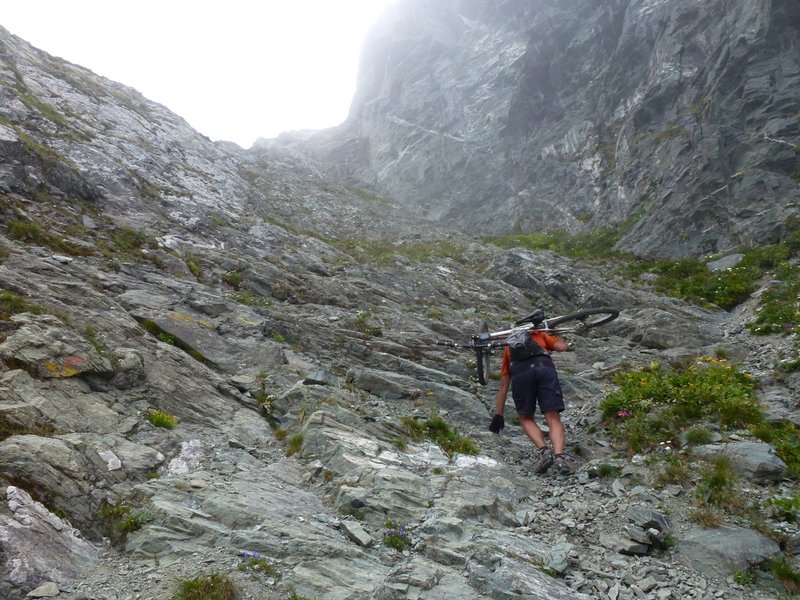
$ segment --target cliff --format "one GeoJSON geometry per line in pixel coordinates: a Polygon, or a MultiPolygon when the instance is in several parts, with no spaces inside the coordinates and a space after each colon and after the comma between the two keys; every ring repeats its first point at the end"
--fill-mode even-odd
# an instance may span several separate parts
{"type": "MultiPolygon", "coordinates": [[[[409,0],[397,3],[375,29],[364,50],[356,94],[348,121],[340,128],[315,134],[304,147],[337,173],[399,200],[416,214],[470,234],[559,230],[575,233],[612,226],[620,231],[619,249],[643,255],[674,257],[717,253],[781,238],[785,219],[798,213],[800,158],[800,6],[792,0],[729,1],[573,0],[561,1],[409,0]]],[[[277,142],[295,146],[299,141],[286,136],[277,142]]]]}

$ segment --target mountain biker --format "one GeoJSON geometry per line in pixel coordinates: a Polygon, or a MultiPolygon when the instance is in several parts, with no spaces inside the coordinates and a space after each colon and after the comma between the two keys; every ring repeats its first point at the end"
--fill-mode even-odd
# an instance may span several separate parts
{"type": "Polygon", "coordinates": [[[504,410],[509,386],[523,430],[540,452],[534,470],[537,474],[546,472],[552,465],[559,474],[565,475],[573,472],[564,455],[565,443],[565,433],[560,414],[565,408],[563,396],[555,366],[550,355],[550,351],[566,351],[569,347],[564,339],[540,331],[532,330],[529,335],[539,347],[539,352],[525,359],[512,361],[510,347],[506,347],[503,358],[499,388],[496,398],[496,411],[489,428],[493,433],[498,433],[504,426],[504,410]],[[543,433],[534,419],[537,401],[549,428],[549,435],[553,448],[552,452],[548,449],[543,433]]]}

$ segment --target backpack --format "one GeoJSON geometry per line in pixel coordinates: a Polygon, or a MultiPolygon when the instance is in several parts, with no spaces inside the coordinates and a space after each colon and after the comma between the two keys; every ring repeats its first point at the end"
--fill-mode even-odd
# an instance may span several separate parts
{"type": "Polygon", "coordinates": [[[510,353],[512,376],[516,370],[515,368],[520,362],[529,360],[537,356],[549,356],[549,353],[546,351],[534,340],[529,331],[522,329],[510,334],[506,340],[510,353]]]}

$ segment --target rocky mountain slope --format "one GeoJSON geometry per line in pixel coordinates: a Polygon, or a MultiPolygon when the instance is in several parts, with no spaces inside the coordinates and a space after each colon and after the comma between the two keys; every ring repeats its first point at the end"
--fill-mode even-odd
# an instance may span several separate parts
{"type": "MultiPolygon", "coordinates": [[[[0,597],[171,599],[183,581],[214,575],[234,582],[241,598],[775,598],[782,586],[766,571],[755,586],[734,576],[797,544],[797,526],[769,518],[769,526],[782,531],[784,545],[734,517],[714,530],[703,530],[686,516],[695,503],[692,483],[658,486],[650,456],[627,456],[603,428],[596,406],[611,387],[609,374],[658,361],[681,362],[725,350],[764,383],[762,393],[778,419],[794,419],[795,379],[778,380],[773,370],[786,339],[752,340],[741,325],[748,316],[701,309],[631,285],[609,263],[586,266],[546,251],[504,250],[445,231],[410,216],[406,206],[329,177],[313,158],[271,144],[247,151],[205,139],[174,114],[125,87],[45,54],[0,29],[0,483],[0,597]],[[598,304],[620,307],[621,317],[592,336],[570,339],[574,351],[558,357],[569,406],[565,416],[576,475],[533,477],[530,446],[512,419],[500,436],[487,432],[496,384],[477,386],[469,356],[433,344],[438,339],[463,340],[482,326],[503,327],[535,305],[555,314],[598,304]],[[477,455],[415,434],[412,425],[456,429],[477,447],[477,455]]],[[[764,507],[772,497],[795,494],[794,483],[766,444],[759,446],[766,467],[744,474],[741,492],[764,507]]],[[[717,447],[732,451],[753,442],[741,432],[717,447]]]]}
{"type": "Polygon", "coordinates": [[[337,129],[314,134],[308,142],[293,135],[281,136],[280,144],[304,147],[342,174],[406,203],[414,212],[473,234],[560,229],[575,232],[615,225],[625,233],[618,247],[641,254],[675,257],[719,252],[779,238],[785,218],[798,212],[800,160],[800,5],[793,0],[728,1],[574,0],[563,2],[517,0],[409,0],[397,3],[376,28],[364,52],[356,96],[347,122],[337,129]]]}

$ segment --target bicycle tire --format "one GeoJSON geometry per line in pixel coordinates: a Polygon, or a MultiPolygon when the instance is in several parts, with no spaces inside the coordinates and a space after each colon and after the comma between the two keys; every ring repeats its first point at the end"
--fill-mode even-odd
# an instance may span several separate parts
{"type": "Polygon", "coordinates": [[[581,324],[580,329],[583,330],[593,328],[610,322],[616,319],[620,315],[618,310],[606,307],[581,310],[567,315],[546,320],[547,328],[555,328],[566,323],[570,323],[578,320],[581,324]]]}
{"type": "MultiPolygon", "coordinates": [[[[475,348],[476,354],[477,377],[480,384],[485,386],[488,382],[489,375],[491,371],[491,363],[490,359],[491,351],[490,349],[479,346],[475,348]]],[[[489,330],[487,322],[482,322],[481,332],[488,332],[489,330]]]]}

